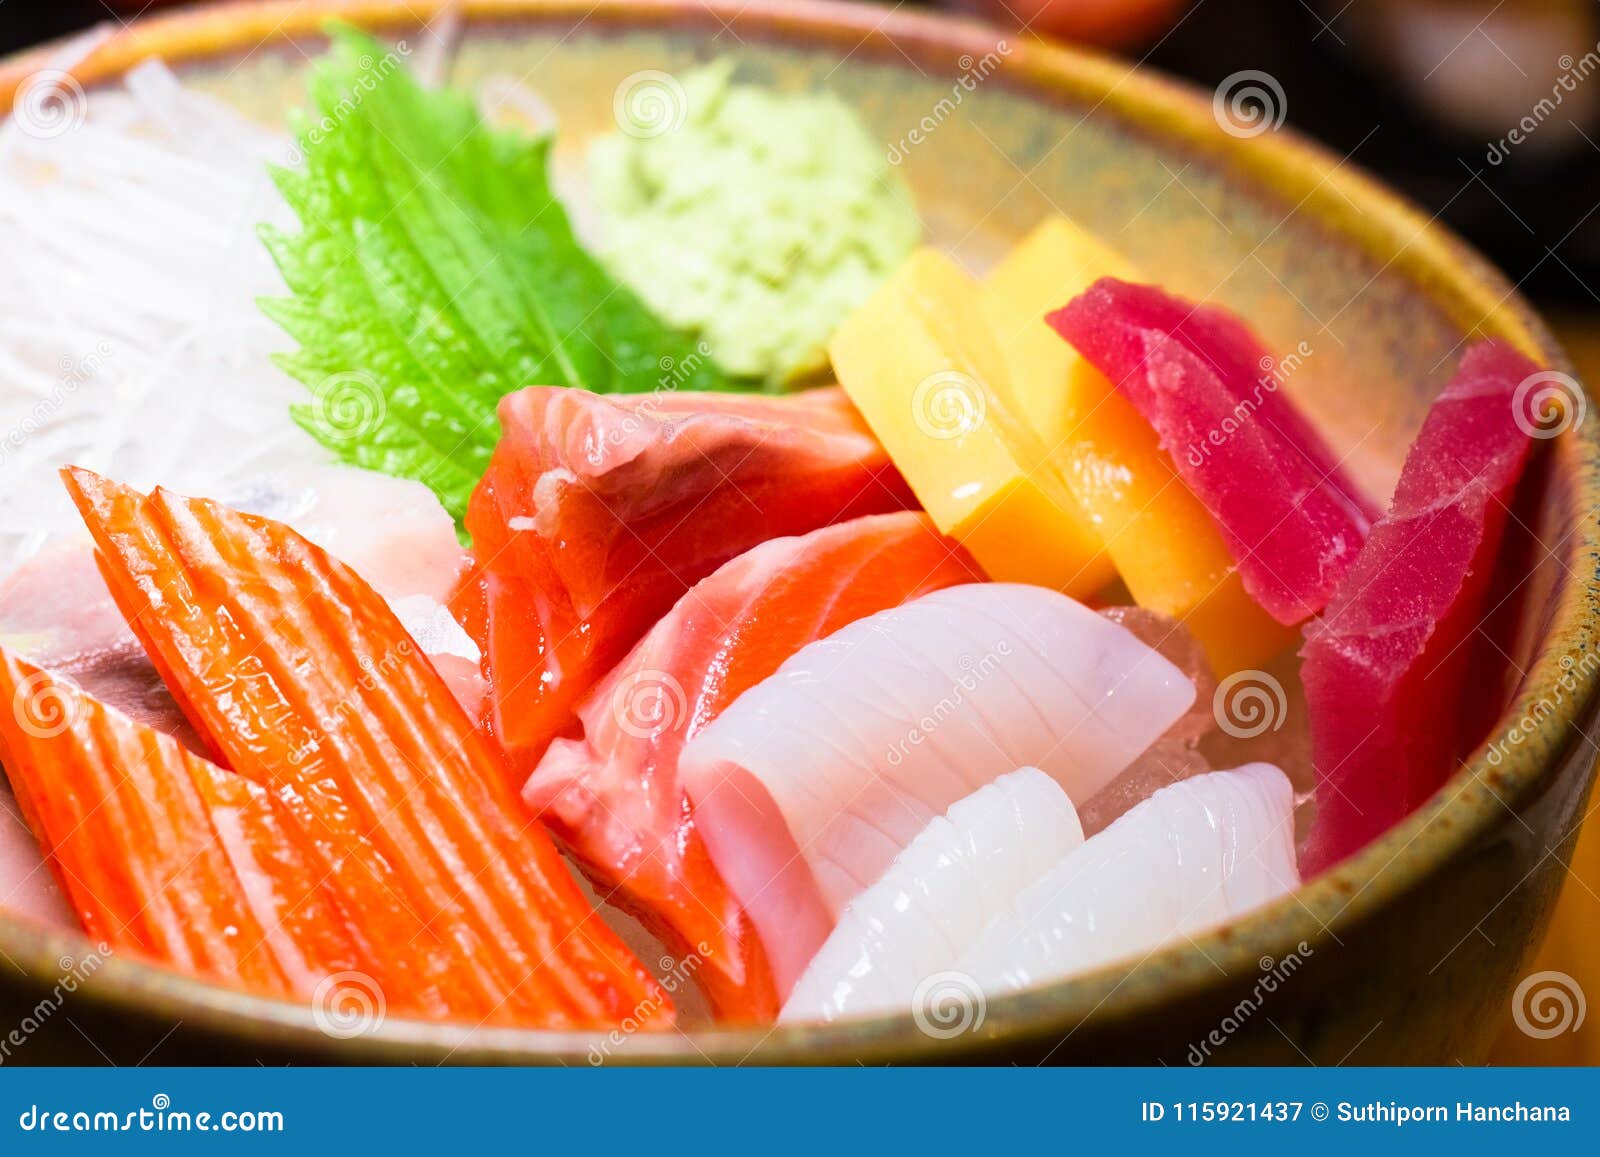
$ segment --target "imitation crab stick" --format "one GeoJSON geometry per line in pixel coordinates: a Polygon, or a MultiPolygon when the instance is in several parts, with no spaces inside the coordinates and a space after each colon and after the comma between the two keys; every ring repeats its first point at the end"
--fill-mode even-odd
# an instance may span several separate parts
{"type": "Polygon", "coordinates": [[[1008,362],[1011,398],[1055,461],[1070,492],[1103,538],[1105,550],[1136,602],[1182,621],[1200,641],[1219,676],[1260,663],[1291,645],[1295,633],[1275,622],[1247,593],[1229,550],[1209,513],[1179,477],[1151,426],[1102,374],[1046,324],[1044,315],[1103,276],[1133,279],[1137,275],[1123,256],[1061,216],[1047,218],[1013,249],[982,282],[983,311],[1008,362]]]}
{"type": "Polygon", "coordinates": [[[323,878],[317,859],[271,792],[192,753],[174,738],[133,720],[37,667],[0,650],[0,696],[13,709],[0,712],[0,755],[27,817],[87,934],[117,950],[128,948],[191,974],[276,996],[310,998],[324,979],[348,970],[371,968],[367,954],[323,878]]]}
{"type": "Polygon", "coordinates": [[[437,988],[456,1013],[499,1023],[589,1027],[628,1020],[654,1027],[671,1021],[672,1003],[587,903],[548,837],[521,814],[496,748],[478,732],[388,607],[357,574],[281,524],[158,489],[149,497],[78,468],[62,472],[98,548],[112,594],[200,731],[211,738],[234,770],[292,800],[299,822],[318,839],[341,887],[356,890],[382,912],[383,943],[411,962],[417,988],[437,988]]]}
{"type": "Polygon", "coordinates": [[[675,951],[701,957],[695,976],[722,1019],[771,1020],[778,1011],[777,997],[759,937],[711,862],[690,814],[677,763],[684,745],[746,690],[771,674],[797,650],[851,622],[934,590],[982,578],[977,564],[919,513],[902,512],[861,518],[755,547],[696,584],[579,706],[582,736],[554,741],[526,785],[525,798],[611,901],[634,912],[675,951]]]}
{"type": "Polygon", "coordinates": [[[577,389],[535,387],[507,396],[498,407],[503,433],[465,517],[484,580],[494,731],[517,763],[531,769],[549,741],[572,723],[572,707],[694,583],[756,543],[861,515],[902,509],[915,504],[883,451],[838,389],[813,390],[789,397],[679,394],[605,398],[577,389]]]}

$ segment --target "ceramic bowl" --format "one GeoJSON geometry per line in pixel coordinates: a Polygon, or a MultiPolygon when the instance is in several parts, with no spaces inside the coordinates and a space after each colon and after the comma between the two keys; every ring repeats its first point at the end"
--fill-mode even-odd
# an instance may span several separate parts
{"type": "MultiPolygon", "coordinates": [[[[526,78],[553,106],[561,125],[558,165],[576,174],[586,140],[614,128],[613,97],[626,77],[731,55],[745,78],[790,89],[830,88],[858,107],[913,186],[932,239],[977,271],[1049,211],[1063,211],[1101,233],[1171,289],[1236,308],[1278,349],[1309,348],[1287,387],[1376,492],[1387,493],[1424,411],[1472,335],[1502,335],[1554,370],[1571,368],[1541,321],[1495,268],[1345,160],[1264,119],[1250,124],[1226,116],[1228,94],[1195,91],[1142,69],[937,15],[804,0],[757,5],[650,0],[465,0],[452,80],[469,87],[490,77],[526,78]]],[[[899,1016],[767,1031],[691,1030],[610,1042],[589,1035],[506,1030],[476,1032],[390,1017],[371,1035],[337,1041],[318,1031],[308,1008],[253,998],[114,957],[28,1045],[32,1059],[468,1062],[855,1062],[959,1060],[1180,1063],[1196,1060],[1356,1063],[1480,1060],[1552,906],[1593,772],[1597,624],[1596,423],[1591,419],[1547,444],[1545,493],[1527,517],[1549,552],[1525,588],[1515,659],[1524,673],[1493,733],[1428,804],[1368,849],[1281,902],[1230,927],[1157,952],[1133,967],[1113,967],[988,1004],[956,1034],[899,1016]],[[1295,969],[1262,1000],[1262,980],[1292,958],[1295,969]]],[[[147,56],[161,56],[190,81],[270,123],[303,99],[301,76],[330,14],[414,43],[438,0],[347,3],[254,3],[181,11],[132,22],[74,68],[89,94],[147,56]]],[[[0,916],[0,1025],[20,1022],[50,990],[83,943],[0,916]]],[[[0,65],[0,109],[47,58],[42,51],[0,65]]]]}

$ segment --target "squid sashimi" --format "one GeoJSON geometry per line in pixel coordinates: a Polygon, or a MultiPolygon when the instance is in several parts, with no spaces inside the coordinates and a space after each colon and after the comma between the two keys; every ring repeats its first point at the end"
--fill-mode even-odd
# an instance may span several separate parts
{"type": "Polygon", "coordinates": [[[1217,926],[1291,891],[1299,884],[1294,848],[1294,794],[1286,775],[1270,764],[1251,764],[1238,769],[1201,775],[1162,789],[1060,861],[996,915],[956,966],[990,995],[1030,986],[1153,950],[1175,938],[1217,926]]]}
{"type": "Polygon", "coordinates": [[[282,524],[158,489],[149,497],[81,469],[62,474],[94,538],[112,595],[196,727],[221,751],[231,769],[267,788],[291,806],[296,824],[314,835],[330,881],[360,912],[363,930],[388,952],[386,978],[441,1014],[491,1023],[575,1027],[630,1022],[653,1028],[672,1022],[672,1002],[588,904],[548,836],[522,815],[497,748],[475,728],[383,599],[355,573],[282,524]]]}
{"type": "Polygon", "coordinates": [[[1270,374],[1275,362],[1245,325],[1221,309],[1191,304],[1155,288],[1104,278],[1046,320],[1115,386],[1153,427],[1180,477],[1212,514],[1236,562],[1246,590],[1279,622],[1292,625],[1319,611],[1355,559],[1377,510],[1347,475],[1335,456],[1270,374]]]}
{"type": "Polygon", "coordinates": [[[0,760],[85,932],[115,950],[130,949],[199,977],[273,995],[309,1000],[326,978],[357,969],[374,969],[373,955],[324,881],[326,873],[282,806],[267,789],[195,755],[171,737],[139,723],[87,696],[71,684],[0,649],[0,697],[14,709],[0,713],[0,760]]]}
{"type": "Polygon", "coordinates": [[[977,564],[919,513],[903,512],[858,519],[756,546],[696,584],[610,674],[597,683],[578,709],[582,738],[554,740],[526,785],[524,796],[552,833],[612,902],[637,914],[676,954],[702,958],[695,975],[722,1018],[770,1021],[779,1008],[761,941],[712,865],[694,825],[677,771],[681,748],[730,703],[806,644],[862,617],[938,589],[982,578],[977,564]]]}
{"type": "Polygon", "coordinates": [[[842,1016],[912,1009],[919,983],[932,974],[952,969],[984,930],[997,908],[1008,903],[1084,840],[1083,831],[1073,805],[1057,783],[1035,768],[1024,768],[1005,775],[952,805],[945,815],[934,819],[898,856],[883,876],[846,906],[837,925],[800,978],[783,1009],[783,1020],[836,1019],[842,1016]]]}
{"type": "Polygon", "coordinates": [[[1455,377],[1438,397],[1406,459],[1389,514],[1381,520],[1321,619],[1308,626],[1302,674],[1307,696],[1318,785],[1316,818],[1306,847],[1305,868],[1311,874],[1344,858],[1415,809],[1446,780],[1465,748],[1480,737],[1485,720],[1461,717],[1474,633],[1479,627],[1514,491],[1528,461],[1534,427],[1518,412],[1518,389],[1538,373],[1538,367],[1504,344],[1489,341],[1469,348],[1455,377]]]}
{"type": "Polygon", "coordinates": [[[1036,766],[1061,784],[1073,801],[1088,800],[1190,708],[1195,688],[1174,665],[1123,628],[1060,593],[1026,585],[990,583],[957,586],[860,620],[804,648],[741,697],[687,745],[679,762],[697,823],[720,873],[760,932],[782,994],[787,992],[847,903],[881,876],[897,855],[935,817],[980,786],[1021,766],[1036,766]]]}
{"type": "Polygon", "coordinates": [[[509,751],[530,769],[550,740],[570,726],[575,704],[693,584],[756,543],[854,517],[915,506],[897,472],[839,391],[832,388],[786,397],[675,394],[605,398],[574,388],[522,389],[499,404],[502,436],[465,516],[483,578],[495,732],[509,751]]]}

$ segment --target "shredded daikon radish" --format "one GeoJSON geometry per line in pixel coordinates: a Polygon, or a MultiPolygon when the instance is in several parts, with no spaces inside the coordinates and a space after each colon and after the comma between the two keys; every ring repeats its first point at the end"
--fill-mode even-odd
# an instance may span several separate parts
{"type": "Polygon", "coordinates": [[[213,98],[186,88],[158,61],[129,72],[122,89],[86,91],[56,69],[32,90],[33,104],[0,124],[0,251],[6,254],[6,276],[0,279],[0,574],[8,572],[54,534],[77,532],[79,524],[54,473],[65,463],[84,465],[140,487],[160,484],[191,493],[222,494],[288,466],[329,461],[329,454],[293,423],[288,407],[308,394],[269,359],[292,344],[256,307],[258,296],[283,294],[282,281],[256,233],[260,221],[294,224],[268,177],[267,162],[287,163],[291,141],[249,121],[213,98]]]}

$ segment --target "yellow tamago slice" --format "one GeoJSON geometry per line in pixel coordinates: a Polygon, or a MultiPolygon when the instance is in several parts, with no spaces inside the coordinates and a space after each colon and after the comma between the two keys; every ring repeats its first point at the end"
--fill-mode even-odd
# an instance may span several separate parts
{"type": "Polygon", "coordinates": [[[998,380],[1008,407],[1024,416],[1086,517],[1092,523],[1130,594],[1139,604],[1183,620],[1198,637],[1219,675],[1254,666],[1291,644],[1295,632],[1276,623],[1245,591],[1214,520],[1179,478],[1153,430],[1115,388],[1042,320],[1103,276],[1138,281],[1141,276],[1121,254],[1059,215],[1047,219],[1017,245],[983,282],[980,294],[983,313],[1007,363],[1007,373],[998,380]]]}
{"type": "Polygon", "coordinates": [[[983,318],[978,285],[942,254],[919,248],[836,333],[828,348],[837,378],[939,529],[961,542],[993,580],[1034,583],[1084,598],[1103,587],[1114,575],[1096,531],[1083,515],[1026,416],[1012,410],[1006,360],[983,318]]]}

